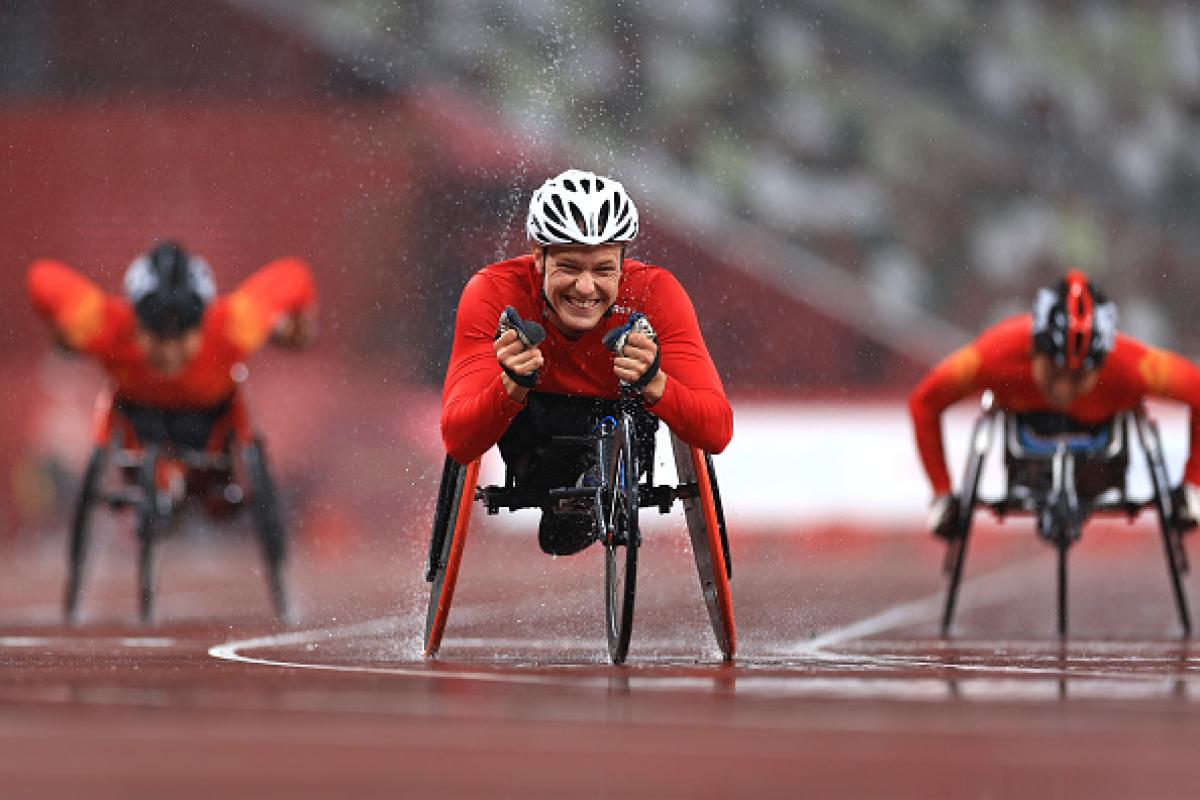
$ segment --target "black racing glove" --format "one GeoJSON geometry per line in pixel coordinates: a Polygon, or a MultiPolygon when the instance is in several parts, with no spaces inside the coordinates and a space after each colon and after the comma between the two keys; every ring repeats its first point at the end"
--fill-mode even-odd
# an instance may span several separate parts
{"type": "MultiPolygon", "coordinates": [[[[494,339],[498,339],[509,330],[516,330],[519,341],[523,344],[525,349],[535,347],[545,339],[546,335],[545,329],[539,324],[530,320],[523,320],[512,306],[508,306],[502,311],[494,339]]],[[[537,370],[527,375],[518,374],[501,365],[503,370],[514,383],[523,388],[530,389],[536,385],[539,375],[537,370]]]]}
{"type": "Polygon", "coordinates": [[[960,537],[959,520],[961,512],[961,504],[959,498],[954,495],[944,495],[935,499],[931,507],[929,518],[929,526],[933,535],[948,542],[960,537]]]}
{"type": "MultiPolygon", "coordinates": [[[[604,346],[616,355],[622,355],[628,336],[635,331],[643,334],[657,344],[657,335],[647,318],[639,312],[634,312],[626,323],[606,333],[603,339],[604,346]]],[[[657,348],[653,361],[642,376],[632,383],[621,381],[623,387],[635,392],[640,392],[653,380],[659,371],[661,348],[657,348]]]]}

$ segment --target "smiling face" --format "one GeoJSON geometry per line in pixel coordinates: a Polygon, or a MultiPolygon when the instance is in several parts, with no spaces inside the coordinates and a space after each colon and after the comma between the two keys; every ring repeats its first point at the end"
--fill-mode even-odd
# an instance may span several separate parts
{"type": "Polygon", "coordinates": [[[577,337],[595,328],[616,299],[621,275],[621,244],[592,246],[550,246],[544,249],[535,247],[535,262],[539,271],[543,276],[543,286],[551,311],[551,321],[564,333],[571,337],[577,337]]]}

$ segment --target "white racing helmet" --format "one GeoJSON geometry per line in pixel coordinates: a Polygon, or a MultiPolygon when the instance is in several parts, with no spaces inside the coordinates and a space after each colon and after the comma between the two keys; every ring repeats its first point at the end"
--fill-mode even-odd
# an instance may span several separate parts
{"type": "Polygon", "coordinates": [[[619,182],[585,171],[570,169],[548,180],[532,195],[526,226],[529,239],[543,246],[571,244],[594,245],[632,242],[638,232],[638,212],[623,186],[619,182]]]}

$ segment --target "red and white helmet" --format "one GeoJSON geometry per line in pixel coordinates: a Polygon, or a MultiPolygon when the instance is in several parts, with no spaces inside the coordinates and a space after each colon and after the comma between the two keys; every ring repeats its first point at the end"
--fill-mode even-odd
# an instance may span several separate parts
{"type": "Polygon", "coordinates": [[[1042,288],[1036,297],[1032,312],[1034,349],[1051,357],[1057,366],[1073,370],[1098,368],[1115,345],[1117,314],[1116,306],[1078,270],[1070,270],[1054,288],[1042,288]]]}
{"type": "Polygon", "coordinates": [[[632,242],[638,233],[638,212],[621,183],[590,172],[571,169],[547,180],[532,196],[527,219],[527,233],[530,239],[540,245],[563,245],[570,244],[593,245],[632,242]]]}

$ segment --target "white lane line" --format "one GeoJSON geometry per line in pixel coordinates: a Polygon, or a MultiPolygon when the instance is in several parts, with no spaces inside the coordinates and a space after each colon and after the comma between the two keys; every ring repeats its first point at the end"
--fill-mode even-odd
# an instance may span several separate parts
{"type": "MultiPolygon", "coordinates": [[[[789,655],[815,655],[832,646],[896,629],[938,620],[942,612],[945,596],[944,590],[936,594],[888,608],[883,611],[845,626],[835,628],[785,650],[789,655]]],[[[1015,563],[980,577],[964,581],[959,585],[959,610],[981,607],[1009,598],[1021,585],[1011,579],[1028,571],[1031,566],[1044,559],[1040,556],[1015,563]]]]}
{"type": "Polygon", "coordinates": [[[168,648],[181,644],[177,639],[162,637],[97,637],[41,636],[0,636],[0,648],[81,647],[92,647],[98,644],[109,646],[115,643],[117,647],[133,649],[142,648],[168,648]]]}

